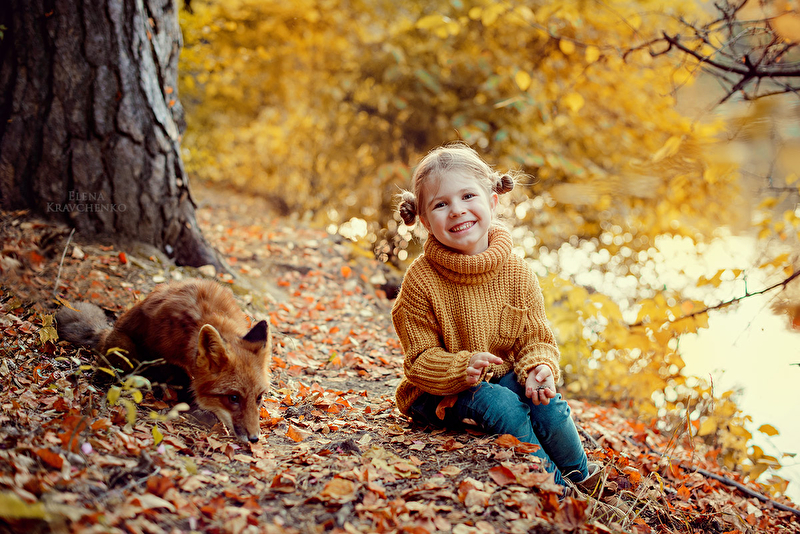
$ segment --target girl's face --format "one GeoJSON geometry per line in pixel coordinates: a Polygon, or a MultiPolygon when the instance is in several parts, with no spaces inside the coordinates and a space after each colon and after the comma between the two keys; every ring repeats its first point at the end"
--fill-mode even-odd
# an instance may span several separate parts
{"type": "Polygon", "coordinates": [[[453,171],[438,180],[429,180],[424,186],[424,205],[421,211],[421,220],[426,229],[430,232],[445,246],[455,252],[467,255],[474,255],[485,251],[488,247],[488,232],[498,199],[497,193],[488,194],[476,178],[461,171],[453,171]]]}

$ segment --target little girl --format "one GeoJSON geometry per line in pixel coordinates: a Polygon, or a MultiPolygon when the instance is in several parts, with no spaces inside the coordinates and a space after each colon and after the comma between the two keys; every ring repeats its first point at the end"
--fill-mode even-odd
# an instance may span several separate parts
{"type": "Polygon", "coordinates": [[[542,446],[535,454],[543,459],[544,468],[554,473],[556,483],[565,485],[563,476],[583,486],[600,466],[589,465],[567,403],[556,391],[555,382],[560,378],[559,351],[545,314],[542,293],[535,275],[523,259],[512,253],[511,234],[505,227],[492,223],[499,195],[514,189],[513,177],[494,172],[473,149],[461,143],[433,149],[420,163],[413,174],[413,192],[403,192],[399,209],[405,224],[414,225],[417,215],[429,233],[423,253],[408,269],[392,311],[392,320],[404,351],[404,378],[395,393],[398,409],[421,423],[458,430],[475,425],[488,434],[511,434],[523,441],[542,446]]]}

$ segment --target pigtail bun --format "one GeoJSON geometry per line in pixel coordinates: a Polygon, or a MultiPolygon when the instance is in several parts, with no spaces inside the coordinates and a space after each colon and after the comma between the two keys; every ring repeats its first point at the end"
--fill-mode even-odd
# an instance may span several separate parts
{"type": "Polygon", "coordinates": [[[503,194],[512,191],[515,186],[515,180],[511,175],[507,174],[501,174],[497,173],[494,178],[495,181],[493,187],[493,191],[498,194],[503,194]]]}
{"type": "Polygon", "coordinates": [[[404,223],[409,226],[413,225],[415,223],[417,216],[417,203],[415,195],[409,191],[403,191],[400,196],[401,201],[398,207],[399,213],[404,223]]]}

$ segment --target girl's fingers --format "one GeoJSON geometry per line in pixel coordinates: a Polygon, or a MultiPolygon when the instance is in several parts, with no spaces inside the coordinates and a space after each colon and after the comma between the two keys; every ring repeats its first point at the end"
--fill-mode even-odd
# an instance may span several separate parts
{"type": "Polygon", "coordinates": [[[549,367],[545,367],[542,369],[537,373],[535,379],[536,377],[537,382],[541,382],[545,380],[550,374],[550,372],[549,367]]]}

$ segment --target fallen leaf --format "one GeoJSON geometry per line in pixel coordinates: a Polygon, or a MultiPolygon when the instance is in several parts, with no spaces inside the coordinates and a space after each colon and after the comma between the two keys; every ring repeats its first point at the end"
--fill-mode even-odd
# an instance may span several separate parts
{"type": "Polygon", "coordinates": [[[171,503],[162,498],[150,493],[146,493],[132,497],[132,502],[140,505],[143,510],[155,509],[160,508],[164,508],[171,512],[175,512],[176,510],[175,506],[171,503]]]}
{"type": "Polygon", "coordinates": [[[454,466],[446,466],[440,470],[440,473],[446,476],[455,476],[461,473],[462,469],[458,467],[454,466]]]}
{"type": "Polygon", "coordinates": [[[319,495],[320,500],[327,502],[330,501],[334,501],[341,504],[342,503],[354,500],[356,496],[357,485],[353,482],[349,480],[341,478],[334,478],[328,482],[322,490],[319,495]]]}
{"type": "Polygon", "coordinates": [[[11,519],[47,519],[48,515],[44,505],[40,502],[28,503],[22,500],[19,496],[12,492],[2,492],[0,495],[0,517],[11,519]]]}
{"type": "Polygon", "coordinates": [[[437,407],[435,411],[436,415],[440,420],[444,420],[445,416],[445,409],[454,406],[458,398],[458,395],[449,395],[442,398],[437,407]]]}
{"type": "Polygon", "coordinates": [[[63,466],[65,460],[63,456],[48,449],[43,448],[35,450],[35,454],[41,458],[45,463],[52,467],[56,469],[61,469],[63,466]]]}
{"type": "Polygon", "coordinates": [[[489,471],[489,475],[497,484],[502,486],[507,484],[516,483],[517,479],[514,473],[507,467],[501,465],[493,467],[489,471]]]}

